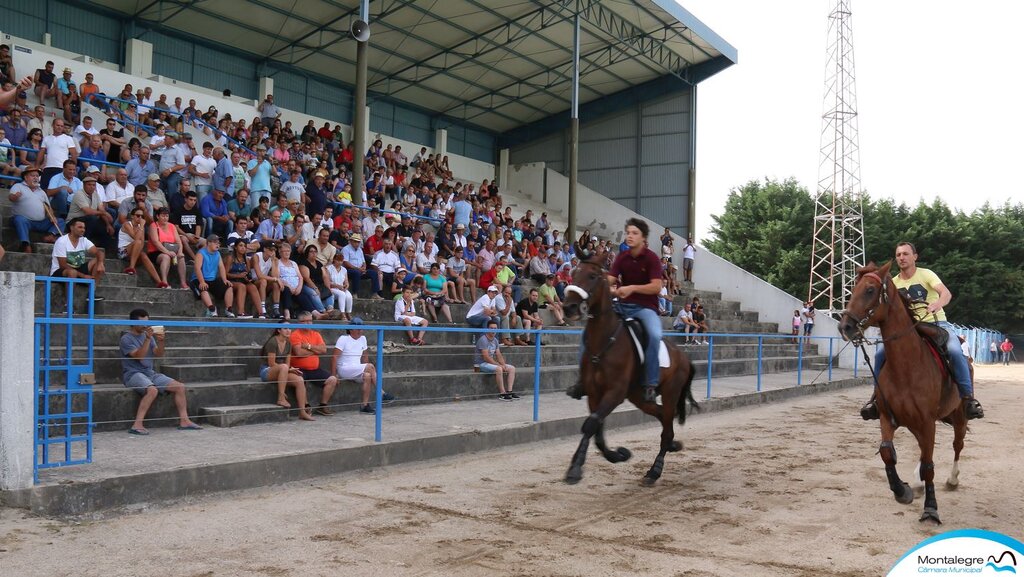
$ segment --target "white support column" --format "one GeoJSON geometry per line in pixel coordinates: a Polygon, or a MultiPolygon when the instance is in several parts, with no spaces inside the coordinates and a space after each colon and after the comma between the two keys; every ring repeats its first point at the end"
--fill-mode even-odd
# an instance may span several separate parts
{"type": "Polygon", "coordinates": [[[448,154],[447,149],[447,129],[438,129],[436,132],[435,141],[434,154],[443,156],[448,154]]]}
{"type": "Polygon", "coordinates": [[[33,381],[34,335],[34,274],[0,271],[0,333],[0,490],[15,490],[31,488],[33,481],[33,419],[34,385],[33,381]]]}
{"type": "Polygon", "coordinates": [[[152,76],[153,52],[153,45],[147,42],[135,38],[131,38],[127,40],[126,49],[126,56],[124,73],[146,78],[152,76]]]}
{"type": "Polygon", "coordinates": [[[499,161],[496,178],[497,178],[500,189],[507,189],[508,183],[509,157],[510,153],[510,149],[504,148],[499,151],[499,161]]]}
{"type": "Polygon", "coordinates": [[[274,79],[271,77],[259,77],[258,84],[257,102],[261,102],[265,99],[266,95],[274,93],[274,79]]]}

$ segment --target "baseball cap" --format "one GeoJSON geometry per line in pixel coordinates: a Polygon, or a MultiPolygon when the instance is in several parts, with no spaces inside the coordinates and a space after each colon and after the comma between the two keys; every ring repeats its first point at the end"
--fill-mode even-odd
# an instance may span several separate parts
{"type": "Polygon", "coordinates": [[[492,291],[496,292],[500,292],[500,287],[497,285],[492,285],[488,287],[487,292],[492,292],[492,291]]]}
{"type": "Polygon", "coordinates": [[[154,181],[158,181],[161,179],[160,178],[159,174],[153,173],[147,177],[147,180],[154,181]]]}
{"type": "Polygon", "coordinates": [[[206,239],[208,243],[215,242],[220,242],[220,236],[216,234],[212,234],[205,238],[206,239]]]}
{"type": "Polygon", "coordinates": [[[96,178],[91,176],[87,176],[81,180],[83,183],[90,182],[97,182],[96,178]]]}
{"type": "Polygon", "coordinates": [[[350,325],[363,325],[364,321],[359,317],[353,317],[349,322],[350,325]]]}

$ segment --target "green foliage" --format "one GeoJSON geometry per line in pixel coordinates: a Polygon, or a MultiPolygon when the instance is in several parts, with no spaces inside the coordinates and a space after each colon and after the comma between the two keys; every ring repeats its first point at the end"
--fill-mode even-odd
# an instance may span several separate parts
{"type": "MultiPolygon", "coordinates": [[[[892,258],[896,244],[901,241],[911,241],[919,251],[918,265],[935,271],[955,296],[946,310],[950,320],[962,324],[992,328],[1013,333],[1024,331],[1024,204],[1006,205],[996,208],[986,205],[970,214],[952,210],[940,200],[909,207],[889,199],[872,200],[865,195],[863,207],[866,259],[880,264],[892,258]]],[[[711,251],[793,295],[801,297],[807,293],[813,230],[814,203],[810,193],[793,179],[780,182],[767,179],[763,182],[752,181],[731,191],[721,215],[713,215],[712,238],[704,244],[711,251]]]]}

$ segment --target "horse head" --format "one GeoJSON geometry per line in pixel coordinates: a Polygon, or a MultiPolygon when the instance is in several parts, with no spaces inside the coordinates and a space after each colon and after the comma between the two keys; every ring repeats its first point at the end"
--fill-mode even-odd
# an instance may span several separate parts
{"type": "Polygon", "coordinates": [[[840,319],[839,328],[842,337],[846,340],[852,341],[862,338],[864,329],[873,326],[879,326],[884,322],[888,312],[890,301],[889,290],[892,285],[890,274],[892,259],[877,267],[873,261],[866,265],[857,269],[857,279],[847,306],[840,319]]]}
{"type": "Polygon", "coordinates": [[[569,320],[575,321],[586,315],[593,309],[599,308],[602,299],[608,296],[606,272],[601,265],[598,258],[593,257],[579,264],[573,274],[572,283],[564,289],[565,296],[563,307],[565,317],[569,320]]]}

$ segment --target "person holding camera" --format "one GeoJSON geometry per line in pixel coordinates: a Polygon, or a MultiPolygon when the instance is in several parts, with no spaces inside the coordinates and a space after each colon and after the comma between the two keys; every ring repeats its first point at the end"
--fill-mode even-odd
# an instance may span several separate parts
{"type": "MultiPolygon", "coordinates": [[[[149,431],[144,427],[145,417],[153,403],[160,394],[165,393],[173,396],[179,419],[178,430],[198,430],[203,428],[190,420],[187,411],[186,393],[184,384],[154,370],[154,357],[163,357],[165,352],[165,333],[163,328],[138,324],[122,334],[120,341],[120,351],[122,355],[123,375],[123,382],[126,387],[131,389],[141,396],[134,421],[127,432],[134,435],[149,435],[149,431]]],[[[148,312],[142,308],[132,310],[128,318],[133,321],[145,321],[149,319],[148,312]]]]}

